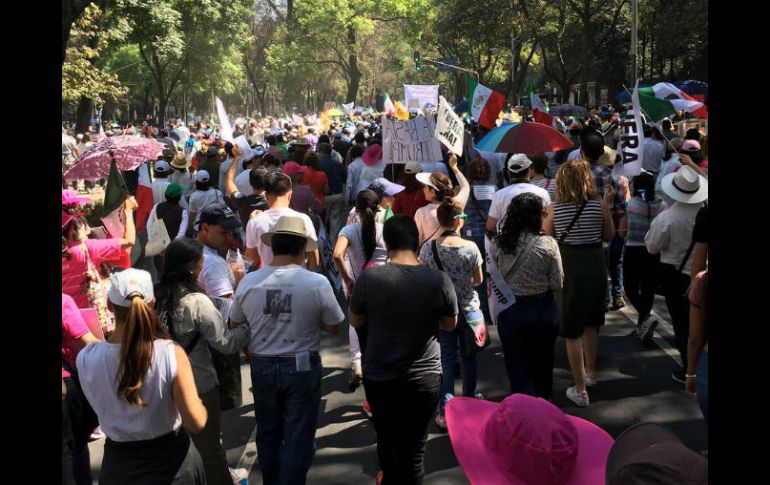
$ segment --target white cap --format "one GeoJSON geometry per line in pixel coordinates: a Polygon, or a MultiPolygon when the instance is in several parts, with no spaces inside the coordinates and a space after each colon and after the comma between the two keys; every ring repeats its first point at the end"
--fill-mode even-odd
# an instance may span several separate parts
{"type": "Polygon", "coordinates": [[[210,175],[208,171],[204,170],[199,170],[196,175],[196,181],[199,182],[204,183],[209,181],[210,179],[210,175]]]}
{"type": "Polygon", "coordinates": [[[404,172],[408,174],[416,174],[421,173],[422,169],[421,164],[418,162],[413,161],[406,164],[404,172]]]}
{"type": "Polygon", "coordinates": [[[114,305],[122,307],[129,307],[132,301],[127,297],[135,292],[139,293],[147,305],[154,300],[154,294],[152,280],[150,274],[146,271],[133,268],[129,268],[119,272],[113,273],[111,277],[111,287],[108,294],[108,298],[114,305]]]}
{"type": "Polygon", "coordinates": [[[163,173],[167,172],[171,170],[169,163],[164,160],[160,160],[155,163],[154,170],[160,173],[163,173]]]}
{"type": "Polygon", "coordinates": [[[524,154],[514,154],[508,161],[507,165],[508,171],[515,173],[519,173],[523,172],[527,169],[532,165],[532,161],[524,154]]]}

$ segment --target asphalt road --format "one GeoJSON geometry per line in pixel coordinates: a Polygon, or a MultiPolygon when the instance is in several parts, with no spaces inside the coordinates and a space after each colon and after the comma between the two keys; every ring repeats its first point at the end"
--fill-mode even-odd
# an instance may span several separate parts
{"type": "MultiPolygon", "coordinates": [[[[607,314],[606,325],[600,330],[599,353],[599,384],[590,391],[591,406],[587,408],[577,408],[564,395],[566,388],[572,384],[563,339],[556,342],[555,392],[554,403],[566,413],[581,417],[599,425],[614,437],[633,424],[640,422],[656,422],[668,427],[688,446],[696,451],[707,452],[708,446],[707,429],[696,400],[685,392],[682,385],[672,380],[671,375],[677,353],[673,348],[673,334],[669,324],[660,324],[653,347],[644,348],[634,334],[636,314],[627,307],[607,314]]],[[[372,425],[362,412],[363,387],[351,393],[348,388],[349,362],[347,347],[347,324],[343,324],[338,335],[323,334],[322,343],[322,356],[324,367],[321,402],[316,440],[317,452],[307,480],[308,484],[373,484],[377,469],[376,438],[372,425]]],[[[239,478],[248,477],[248,484],[261,484],[253,435],[255,426],[248,365],[244,361],[242,367],[244,407],[223,413],[223,440],[230,466],[239,478]]],[[[458,464],[447,435],[432,423],[425,458],[425,484],[468,484],[458,464]]],[[[509,393],[499,338],[495,327],[490,327],[493,344],[479,355],[478,390],[489,400],[501,402],[509,393]]],[[[91,461],[96,484],[104,444],[102,439],[90,443],[91,461]]],[[[658,297],[654,311],[665,319],[669,319],[662,298],[658,297]]]]}

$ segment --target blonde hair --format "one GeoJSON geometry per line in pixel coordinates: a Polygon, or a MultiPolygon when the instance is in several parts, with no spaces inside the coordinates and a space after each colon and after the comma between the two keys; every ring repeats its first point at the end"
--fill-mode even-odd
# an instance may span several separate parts
{"type": "Polygon", "coordinates": [[[590,165],[587,161],[576,159],[562,164],[557,173],[555,180],[556,203],[572,203],[579,204],[589,200],[599,198],[596,190],[590,165]]]}

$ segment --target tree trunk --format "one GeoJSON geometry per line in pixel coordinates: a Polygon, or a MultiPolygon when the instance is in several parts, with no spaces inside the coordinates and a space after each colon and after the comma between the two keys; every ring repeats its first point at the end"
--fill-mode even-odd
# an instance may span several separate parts
{"type": "Polygon", "coordinates": [[[93,111],[93,102],[90,98],[80,97],[76,115],[76,133],[84,133],[89,131],[90,122],[93,111]]]}
{"type": "Polygon", "coordinates": [[[356,48],[356,33],[354,28],[351,25],[348,29],[348,45],[349,53],[348,58],[349,70],[348,72],[350,81],[348,85],[347,96],[345,103],[349,103],[351,100],[355,102],[361,78],[361,73],[358,67],[356,48]]]}

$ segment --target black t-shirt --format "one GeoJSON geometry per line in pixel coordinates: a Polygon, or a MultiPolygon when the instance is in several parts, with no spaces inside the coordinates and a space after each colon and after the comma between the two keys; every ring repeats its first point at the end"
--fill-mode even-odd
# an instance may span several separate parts
{"type": "Polygon", "coordinates": [[[697,243],[704,243],[708,244],[708,205],[706,205],[700,209],[696,217],[695,225],[693,231],[693,241],[697,243]]]}
{"type": "Polygon", "coordinates": [[[458,311],[456,295],[452,282],[446,273],[421,265],[412,266],[392,263],[364,270],[357,280],[348,306],[354,314],[366,315],[368,330],[366,347],[363,353],[363,370],[368,379],[375,381],[385,381],[404,377],[413,378],[429,373],[441,374],[440,352],[437,339],[440,317],[456,315],[458,311]]]}
{"type": "Polygon", "coordinates": [[[249,220],[251,212],[258,210],[264,211],[268,209],[268,205],[264,196],[255,194],[245,196],[240,192],[234,192],[230,198],[230,206],[238,212],[240,220],[244,230],[249,220]]]}

